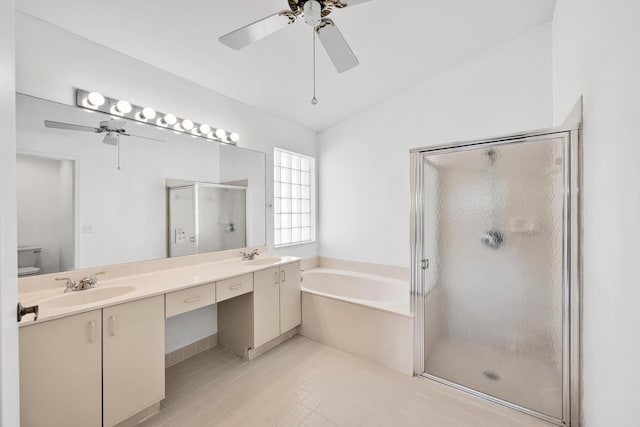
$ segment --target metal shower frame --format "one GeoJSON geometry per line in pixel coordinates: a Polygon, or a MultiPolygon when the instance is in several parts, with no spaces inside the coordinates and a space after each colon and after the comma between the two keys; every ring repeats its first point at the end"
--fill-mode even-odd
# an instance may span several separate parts
{"type": "Polygon", "coordinates": [[[572,126],[527,132],[498,137],[414,149],[410,150],[411,184],[411,216],[410,220],[411,274],[411,310],[415,314],[414,335],[414,375],[424,377],[447,385],[476,396],[531,415],[560,426],[580,426],[581,330],[580,326],[581,312],[581,243],[582,235],[581,212],[581,125],[572,126]],[[558,419],[503,400],[426,373],[424,369],[425,298],[426,292],[423,262],[427,257],[424,253],[423,237],[424,233],[424,181],[423,158],[429,155],[456,152],[550,139],[559,138],[563,140],[564,205],[563,218],[563,418],[558,419]]]}

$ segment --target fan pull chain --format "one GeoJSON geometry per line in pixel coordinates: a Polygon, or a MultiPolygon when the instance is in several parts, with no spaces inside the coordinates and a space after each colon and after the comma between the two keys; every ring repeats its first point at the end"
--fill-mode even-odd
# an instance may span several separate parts
{"type": "Polygon", "coordinates": [[[313,97],[311,101],[311,104],[315,106],[319,103],[316,97],[316,31],[317,27],[313,27],[313,97]]]}
{"type": "Polygon", "coordinates": [[[120,136],[118,133],[117,140],[117,170],[120,171],[121,169],[121,158],[120,153],[121,155],[120,148],[120,136]]]}

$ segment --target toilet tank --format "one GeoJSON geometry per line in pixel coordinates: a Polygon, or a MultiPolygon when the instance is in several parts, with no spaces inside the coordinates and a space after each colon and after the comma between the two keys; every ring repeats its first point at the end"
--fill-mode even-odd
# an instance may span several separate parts
{"type": "Polygon", "coordinates": [[[32,246],[30,247],[18,247],[18,268],[30,267],[34,267],[37,262],[39,254],[42,249],[39,247],[32,246]]]}

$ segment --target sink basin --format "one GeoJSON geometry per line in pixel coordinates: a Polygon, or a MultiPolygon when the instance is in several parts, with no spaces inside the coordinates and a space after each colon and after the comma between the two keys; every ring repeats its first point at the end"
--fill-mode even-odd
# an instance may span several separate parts
{"type": "Polygon", "coordinates": [[[258,257],[258,258],[248,261],[244,261],[245,264],[250,265],[263,265],[274,264],[282,261],[284,259],[280,257],[268,257],[262,258],[258,257]]]}
{"type": "Polygon", "coordinates": [[[67,293],[54,298],[42,304],[52,307],[64,307],[88,304],[121,296],[133,291],[136,288],[128,286],[123,286],[121,287],[110,287],[90,289],[86,290],[67,293]]]}

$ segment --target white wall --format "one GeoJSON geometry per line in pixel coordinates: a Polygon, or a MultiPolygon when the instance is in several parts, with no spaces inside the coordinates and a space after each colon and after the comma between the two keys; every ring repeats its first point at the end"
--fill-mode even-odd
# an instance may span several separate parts
{"type": "Polygon", "coordinates": [[[18,338],[16,316],[17,291],[16,280],[17,271],[16,204],[15,151],[15,85],[14,52],[14,0],[0,0],[0,177],[0,383],[0,427],[18,427],[19,421],[18,338]]]}
{"type": "Polygon", "coordinates": [[[322,256],[401,266],[409,266],[409,150],[413,148],[548,127],[552,123],[551,74],[551,26],[545,24],[500,47],[449,71],[407,92],[320,134],[319,190],[320,194],[320,252],[322,256]]]}
{"type": "MultiPolygon", "coordinates": [[[[273,164],[273,147],[277,146],[311,156],[316,156],[317,133],[263,112],[137,60],[19,12],[16,14],[16,47],[17,91],[23,93],[75,106],[74,88],[95,90],[112,97],[122,97],[137,105],[151,105],[160,111],[171,112],[198,122],[204,122],[239,133],[241,137],[240,146],[267,153],[267,165],[273,164]]],[[[311,257],[317,255],[317,243],[278,251],[288,255],[311,257]]],[[[267,245],[273,249],[273,232],[272,217],[267,215],[267,245]]],[[[267,173],[267,200],[269,205],[273,195],[271,175],[267,173]]]]}
{"type": "Polygon", "coordinates": [[[22,155],[18,155],[16,168],[18,212],[18,247],[35,246],[42,248],[36,266],[41,268],[41,273],[45,274],[63,271],[73,268],[73,264],[64,265],[63,260],[73,259],[73,239],[68,237],[69,232],[73,237],[73,228],[64,227],[68,218],[73,216],[73,165],[71,161],[48,159],[22,155]]]}
{"type": "Polygon", "coordinates": [[[640,342],[638,338],[640,289],[640,280],[637,273],[640,236],[640,169],[638,165],[640,150],[637,123],[640,111],[640,3],[636,0],[590,1],[580,0],[558,0],[553,28],[554,69],[554,114],[556,123],[561,124],[581,94],[584,96],[583,165],[583,367],[583,401],[584,425],[588,427],[627,426],[638,425],[640,417],[640,342]]]}

